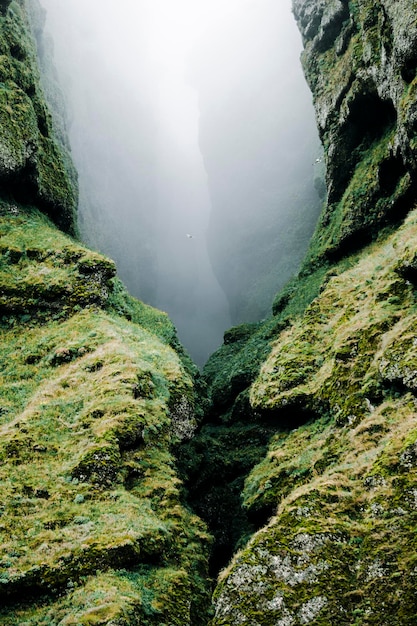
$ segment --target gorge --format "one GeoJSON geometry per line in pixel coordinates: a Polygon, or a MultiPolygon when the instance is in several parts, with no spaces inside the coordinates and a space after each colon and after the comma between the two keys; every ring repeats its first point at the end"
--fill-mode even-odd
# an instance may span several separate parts
{"type": "MultiPolygon", "coordinates": [[[[319,152],[312,100],[299,63],[301,40],[287,0],[280,6],[273,0],[253,2],[189,0],[124,0],[123,12],[114,1],[89,0],[87,10],[82,0],[43,0],[47,12],[44,32],[50,34],[40,59],[53,57],[69,112],[68,129],[73,158],[79,174],[80,197],[79,210],[82,239],[116,261],[119,274],[132,295],[167,312],[177,328],[182,343],[200,367],[221,343],[224,330],[242,321],[258,321],[269,314],[273,296],[295,270],[305,252],[321,206],[312,180],[320,166],[312,164],[319,152]]],[[[52,72],[44,61],[44,76],[52,72]]]]}
{"type": "MultiPolygon", "coordinates": [[[[67,113],[52,71],[45,83],[45,67],[50,61],[43,34],[45,14],[36,0],[0,1],[0,363],[0,489],[0,623],[5,625],[214,626],[417,625],[416,602],[417,431],[416,294],[417,7],[414,0],[293,0],[293,9],[303,40],[302,66],[313,97],[326,166],[327,196],[300,270],[275,296],[271,314],[259,320],[260,308],[235,296],[232,322],[246,321],[225,331],[223,345],[210,356],[201,374],[185,352],[168,315],[132,297],[117,276],[115,262],[81,243],[77,226],[78,184],[69,149],[67,113]]],[[[220,175],[216,146],[210,145],[211,116],[208,99],[201,98],[208,177],[220,175]]],[[[314,210],[312,182],[302,167],[300,220],[314,210]]],[[[249,182],[246,195],[257,197],[249,182]]]]}

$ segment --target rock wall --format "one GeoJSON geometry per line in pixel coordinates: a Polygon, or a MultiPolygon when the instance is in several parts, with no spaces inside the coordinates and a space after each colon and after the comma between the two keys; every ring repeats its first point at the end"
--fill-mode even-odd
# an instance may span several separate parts
{"type": "Polygon", "coordinates": [[[417,47],[417,36],[414,19],[415,3],[410,0],[347,1],[321,2],[314,0],[294,0],[294,10],[304,41],[303,67],[313,95],[319,132],[326,152],[328,201],[311,248],[312,258],[339,258],[353,247],[361,244],[377,234],[383,225],[400,221],[416,196],[416,125],[415,78],[417,47]]]}
{"type": "Polygon", "coordinates": [[[166,315],[130,297],[118,279],[113,261],[95,253],[57,227],[76,233],[75,211],[77,192],[63,134],[57,141],[39,81],[34,41],[30,33],[26,2],[1,3],[0,26],[0,386],[0,624],[5,625],[62,625],[206,624],[209,599],[207,556],[210,539],[203,523],[185,507],[175,463],[174,447],[193,434],[200,409],[194,386],[196,370],[180,346],[173,326],[166,315]]]}
{"type": "Polygon", "coordinates": [[[57,224],[68,232],[75,232],[75,213],[77,200],[75,172],[67,154],[58,144],[54,136],[50,114],[46,107],[40,86],[35,46],[32,39],[27,37],[27,18],[22,3],[16,2],[10,3],[3,1],[1,15],[0,54],[1,58],[0,75],[0,107],[1,111],[0,128],[0,169],[1,197],[15,199],[22,202],[35,204],[57,224]]]}
{"type": "Polygon", "coordinates": [[[247,476],[241,494],[244,512],[261,527],[221,575],[215,596],[216,614],[212,624],[291,624],[415,624],[415,542],[417,466],[415,452],[417,433],[415,386],[416,299],[414,271],[417,214],[413,211],[403,226],[387,239],[366,249],[351,267],[330,279],[322,291],[296,322],[289,326],[277,338],[250,391],[250,407],[276,425],[276,434],[271,438],[266,456],[247,476]],[[305,416],[305,424],[298,426],[300,414],[305,416]]]}
{"type": "Polygon", "coordinates": [[[211,626],[260,625],[300,626],[304,624],[388,625],[416,624],[415,560],[416,478],[415,444],[417,437],[415,386],[415,320],[416,173],[415,169],[417,57],[414,1],[392,2],[294,0],[294,10],[304,41],[303,66],[314,97],[319,130],[326,155],[328,199],[299,275],[276,296],[273,317],[262,323],[237,327],[226,333],[223,347],[210,358],[204,373],[212,399],[202,428],[192,442],[192,451],[185,464],[190,477],[190,494],[200,515],[208,521],[219,547],[223,544],[222,521],[232,519],[232,529],[214,566],[223,566],[214,596],[215,616],[211,626]],[[212,457],[216,459],[216,471],[206,470],[212,457]],[[263,435],[267,450],[264,454],[258,441],[263,435]],[[224,442],[220,460],[216,442],[224,442]],[[192,490],[195,477],[200,481],[200,489],[192,490]],[[255,437],[248,427],[257,424],[255,437]],[[221,473],[223,486],[215,481],[221,473]],[[228,514],[232,502],[235,514],[228,514]]]}

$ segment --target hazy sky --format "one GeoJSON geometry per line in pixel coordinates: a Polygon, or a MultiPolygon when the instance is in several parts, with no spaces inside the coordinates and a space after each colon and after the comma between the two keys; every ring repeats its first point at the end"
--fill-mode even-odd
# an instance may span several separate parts
{"type": "MultiPolygon", "coordinates": [[[[301,40],[291,13],[290,0],[124,0],[40,0],[47,11],[47,31],[53,36],[55,62],[68,102],[72,151],[80,177],[80,212],[83,235],[87,242],[115,258],[122,278],[134,295],[168,312],[179,330],[181,340],[200,364],[221,342],[223,332],[230,324],[227,300],[212,272],[205,239],[210,210],[207,176],[199,146],[199,113],[198,94],[195,88],[195,55],[201,41],[209,34],[213,41],[206,69],[204,59],[198,58],[199,71],[210,73],[226,59],[227,73],[216,70],[212,87],[220,93],[223,85],[230,81],[230,70],[237,76],[244,76],[256,86],[256,76],[277,48],[270,41],[274,25],[281,52],[271,65],[271,81],[280,80],[277,71],[295,73],[300,81],[301,70],[298,58],[301,48],[301,40]],[[243,21],[247,24],[245,37],[231,48],[223,33],[243,21]],[[266,28],[269,34],[264,37],[261,28],[266,28]]],[[[203,83],[210,84],[211,78],[206,76],[203,83]]]]}

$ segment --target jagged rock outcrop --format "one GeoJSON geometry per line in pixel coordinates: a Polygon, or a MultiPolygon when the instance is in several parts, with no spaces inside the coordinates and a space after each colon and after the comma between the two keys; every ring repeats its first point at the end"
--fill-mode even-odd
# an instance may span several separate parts
{"type": "Polygon", "coordinates": [[[244,509],[253,517],[267,523],[234,558],[229,568],[222,573],[216,593],[216,625],[247,624],[393,624],[415,624],[415,542],[417,467],[414,450],[417,436],[416,408],[415,329],[415,287],[403,274],[416,254],[410,243],[417,239],[415,210],[400,230],[387,239],[368,248],[351,267],[332,278],[299,320],[280,334],[251,389],[251,409],[282,425],[270,442],[268,453],[247,477],[242,494],[244,509]],[[285,426],[289,418],[305,412],[308,423],[290,431],[285,426]]]}
{"type": "Polygon", "coordinates": [[[189,362],[174,350],[178,347],[174,328],[165,315],[130,298],[115,277],[114,263],[69,239],[34,208],[2,202],[0,216],[2,262],[0,270],[1,377],[0,398],[1,479],[0,622],[5,625],[38,624],[118,624],[203,623],[208,601],[206,585],[206,555],[209,539],[200,520],[183,506],[172,446],[192,434],[195,428],[196,401],[189,362]]]}
{"type": "Polygon", "coordinates": [[[383,225],[401,220],[416,195],[416,144],[415,139],[417,127],[415,88],[417,37],[414,20],[415,5],[408,0],[380,0],[376,2],[364,0],[349,3],[345,0],[322,2],[315,0],[294,0],[294,10],[304,41],[303,63],[306,77],[313,94],[319,131],[326,153],[328,198],[327,209],[323,212],[312,249],[312,257],[340,257],[351,248],[374,236],[383,225]]]}
{"type": "Polygon", "coordinates": [[[50,113],[47,109],[41,92],[35,47],[32,40],[27,37],[27,19],[22,2],[3,2],[0,17],[2,24],[0,39],[0,171],[1,197],[11,197],[19,201],[36,204],[60,226],[69,232],[74,232],[76,201],[76,176],[67,154],[58,144],[53,133],[50,113]]]}

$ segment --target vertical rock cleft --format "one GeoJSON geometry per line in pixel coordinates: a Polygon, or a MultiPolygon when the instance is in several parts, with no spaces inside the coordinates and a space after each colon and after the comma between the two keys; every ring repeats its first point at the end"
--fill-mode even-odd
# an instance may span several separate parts
{"type": "Polygon", "coordinates": [[[417,32],[415,28],[415,2],[387,0],[293,0],[294,11],[304,40],[303,66],[312,92],[327,165],[328,198],[301,272],[276,298],[273,319],[262,323],[232,349],[226,342],[205,368],[219,422],[230,420],[232,428],[244,393],[247,415],[259,416],[275,430],[268,443],[268,451],[244,479],[239,501],[248,518],[257,520],[261,526],[220,574],[214,595],[215,613],[211,626],[270,625],[291,626],[341,624],[367,625],[416,623],[415,561],[416,483],[415,443],[417,436],[416,411],[415,320],[416,174],[417,32]],[[244,385],[234,392],[232,382],[239,373],[244,385]],[[219,391],[228,400],[221,410],[219,391]]]}

